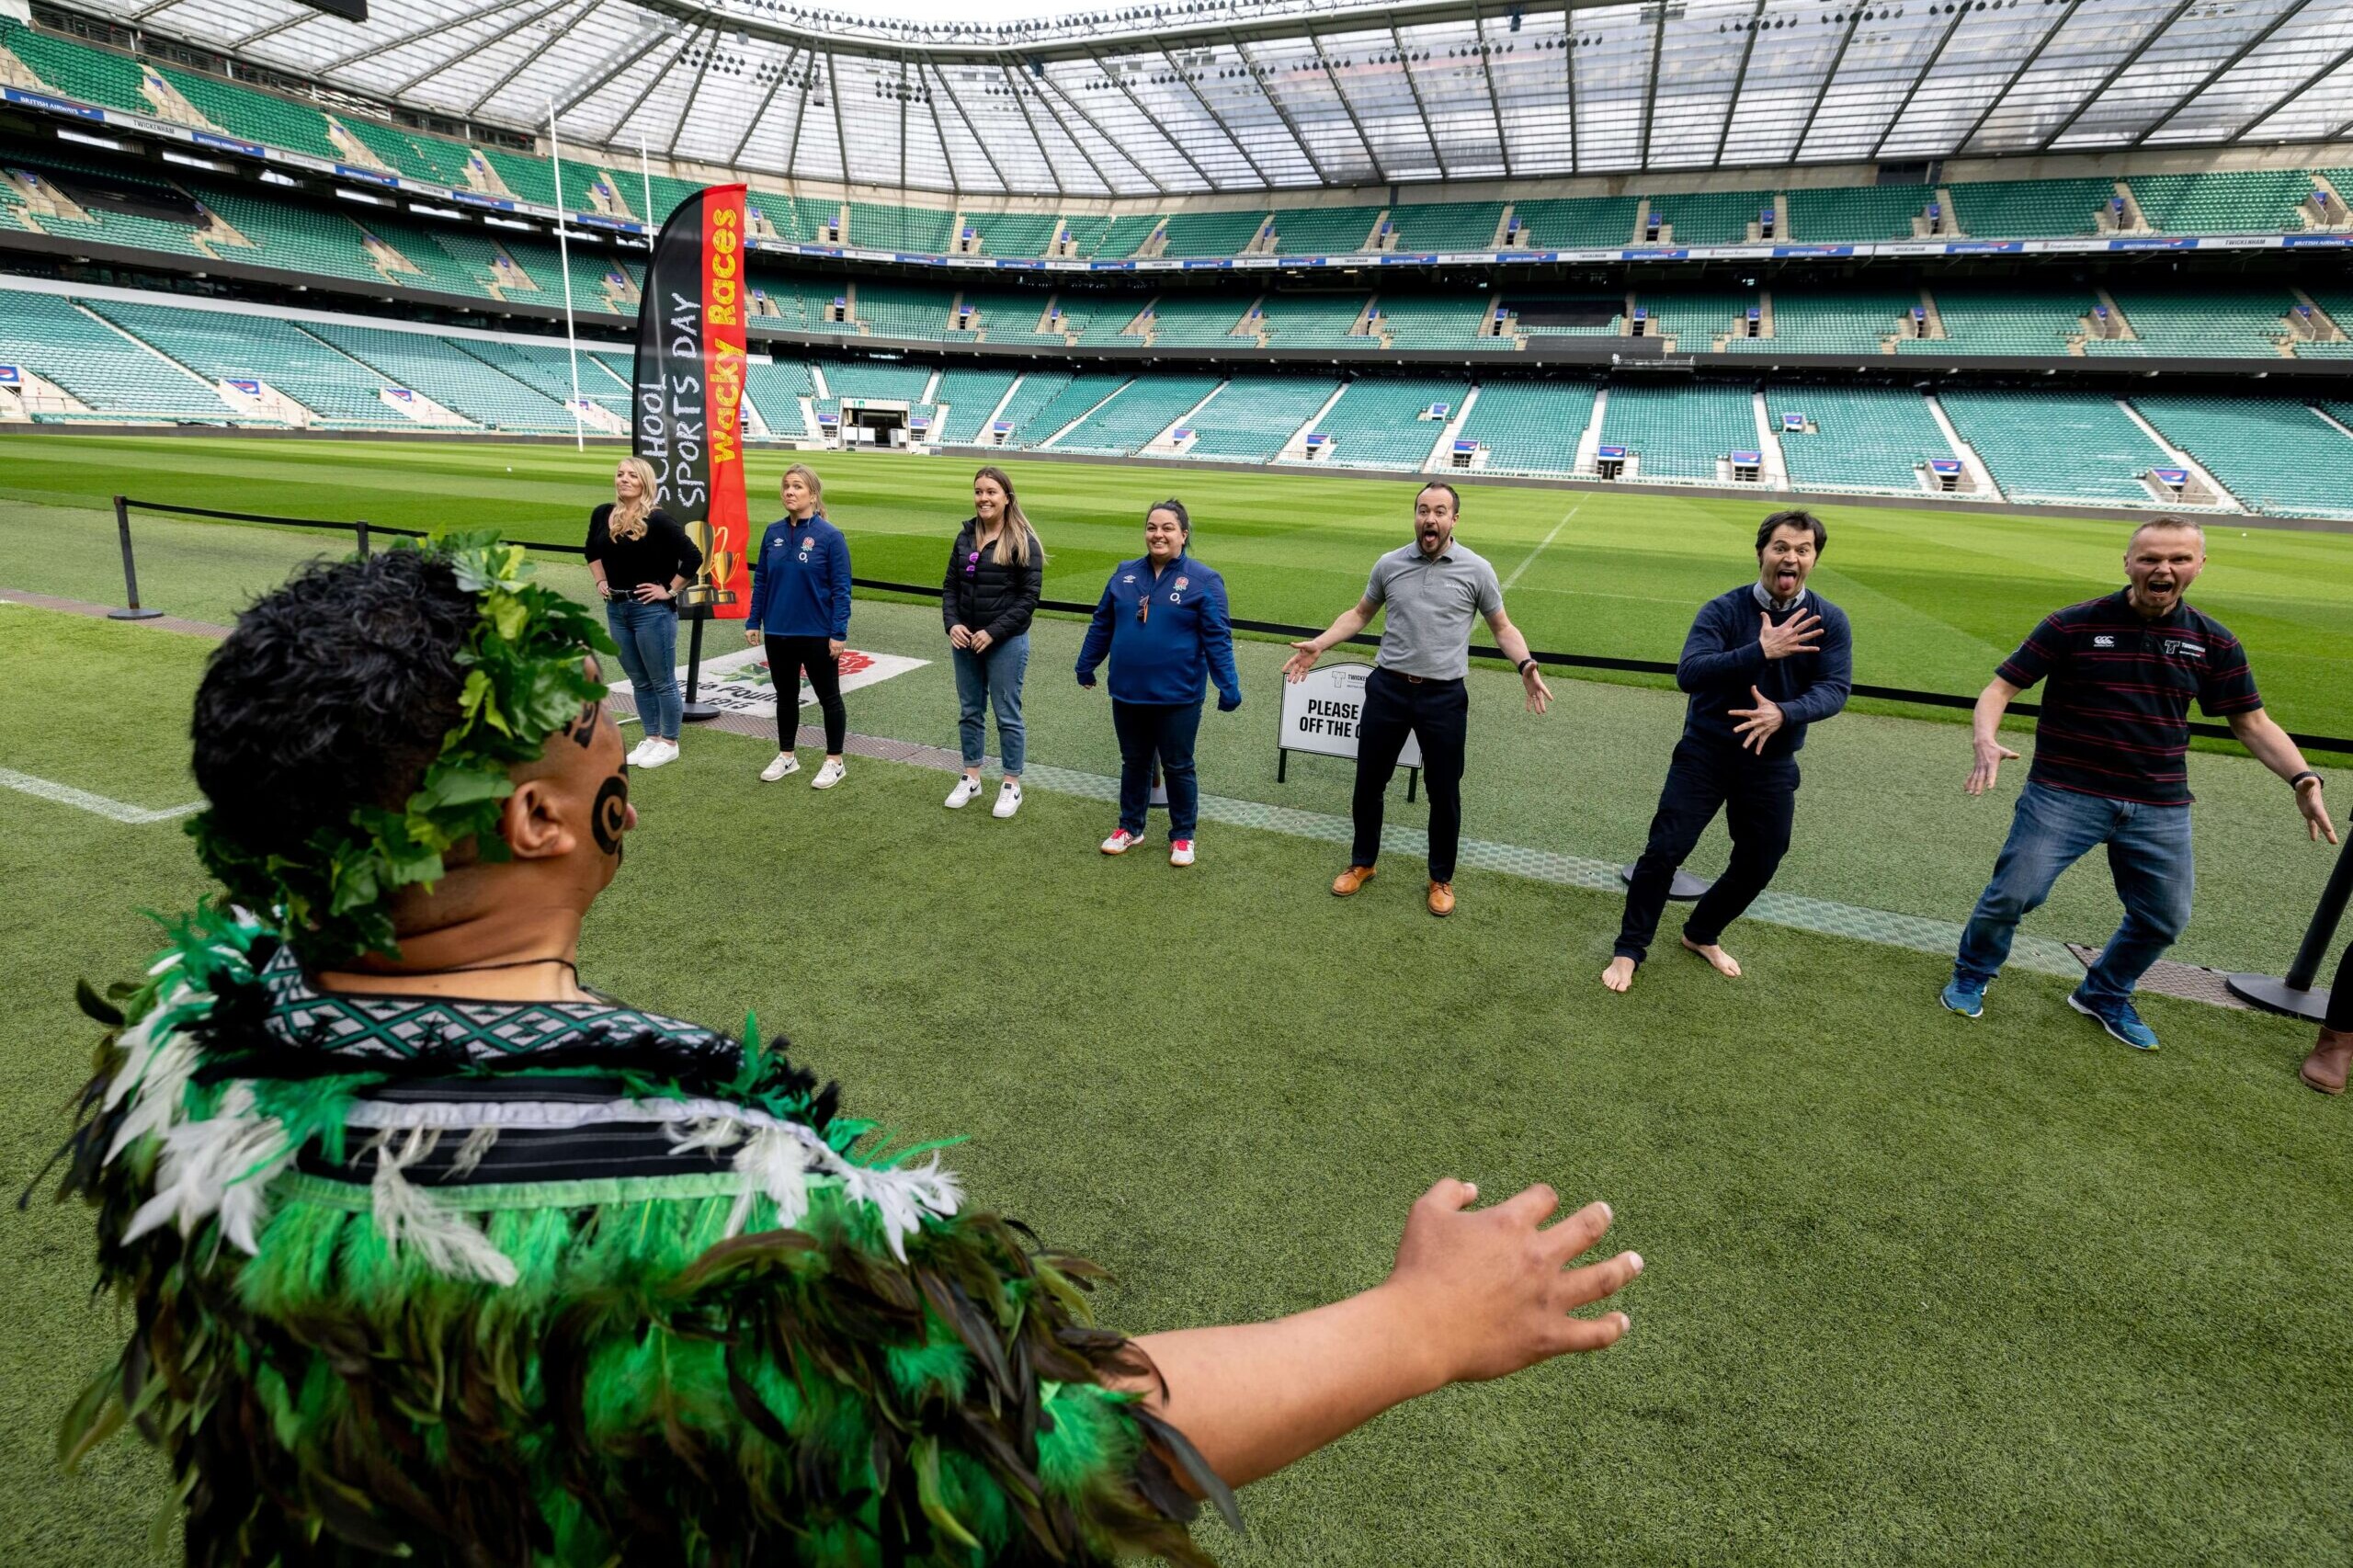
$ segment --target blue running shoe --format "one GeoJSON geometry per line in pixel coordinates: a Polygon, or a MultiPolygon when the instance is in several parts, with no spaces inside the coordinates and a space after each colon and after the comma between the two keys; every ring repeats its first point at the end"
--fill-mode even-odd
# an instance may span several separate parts
{"type": "Polygon", "coordinates": [[[2067,1004],[2076,1011],[2097,1020],[2109,1036],[2139,1051],[2154,1051],[2159,1049],[2158,1038],[2141,1017],[2129,1000],[2102,1003],[2092,1001],[2078,990],[2070,994],[2067,1004]]]}
{"type": "Polygon", "coordinates": [[[1939,1000],[1944,1007],[1967,1018],[1975,1019],[1982,1015],[1984,993],[1989,982],[1955,975],[1941,991],[1939,1000]]]}

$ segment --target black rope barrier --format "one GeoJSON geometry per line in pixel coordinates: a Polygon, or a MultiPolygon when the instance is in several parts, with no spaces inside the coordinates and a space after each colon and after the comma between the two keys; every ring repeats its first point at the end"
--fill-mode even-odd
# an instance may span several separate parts
{"type": "MultiPolygon", "coordinates": [[[[128,608],[109,613],[119,619],[151,619],[163,613],[141,607],[129,517],[132,509],[198,517],[350,532],[356,534],[361,554],[368,553],[372,534],[423,539],[426,531],[357,521],[290,517],[170,505],[116,495],[114,500],[124,569],[128,608]]],[[[1544,667],[1674,676],[1677,666],[1671,662],[1532,650],[1531,656],[1544,667]]],[[[1856,682],[1851,694],[1869,699],[1961,710],[1974,710],[1975,697],[1856,682]]],[[[1317,636],[1322,628],[1235,618],[1230,623],[1235,630],[1297,639],[1317,636]]],[[[942,587],[852,576],[852,587],[936,599],[943,597],[942,587]]],[[[2353,739],[2290,732],[2289,736],[2300,746],[2353,756],[2353,739]]],[[[1038,608],[1053,612],[1091,616],[1097,607],[1083,602],[1040,599],[1038,608]]],[[[2228,725],[2191,721],[2188,732],[2203,738],[2234,740],[2228,725]]],[[[534,551],[585,557],[585,546],[517,540],[534,551]]],[[[1469,651],[1472,657],[1503,662],[1501,650],[1474,644],[1469,651]]],[[[2040,712],[2039,703],[2012,702],[2008,712],[2031,718],[2040,712]]],[[[1377,648],[1380,638],[1362,632],[1347,640],[1350,644],[1377,648]]]]}

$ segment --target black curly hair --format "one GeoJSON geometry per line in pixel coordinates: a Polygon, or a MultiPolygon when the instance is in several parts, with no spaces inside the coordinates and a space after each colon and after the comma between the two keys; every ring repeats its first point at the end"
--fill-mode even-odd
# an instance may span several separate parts
{"type": "Polygon", "coordinates": [[[299,854],[313,831],[346,824],[359,805],[396,807],[407,800],[458,719],[465,673],[456,661],[481,610],[447,563],[404,549],[356,560],[313,562],[252,605],[211,656],[197,695],[191,724],[194,775],[212,808],[214,831],[256,854],[299,854]]]}

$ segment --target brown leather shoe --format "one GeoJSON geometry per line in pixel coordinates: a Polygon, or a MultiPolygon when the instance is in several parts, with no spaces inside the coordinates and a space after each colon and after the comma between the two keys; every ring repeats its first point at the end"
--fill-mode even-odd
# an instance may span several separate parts
{"type": "Polygon", "coordinates": [[[1354,896],[1375,874],[1375,867],[1351,865],[1333,881],[1331,891],[1334,895],[1339,897],[1354,896]]]}
{"type": "Polygon", "coordinates": [[[1455,897],[1450,882],[1433,881],[1429,883],[1427,902],[1429,913],[1436,916],[1443,917],[1450,915],[1455,907],[1455,897]]]}
{"type": "Polygon", "coordinates": [[[2333,1096],[2345,1094],[2347,1085],[2348,1070],[2353,1070],[2353,1031],[2330,1030],[2324,1027],[2312,1051],[2302,1065],[2301,1076],[2307,1085],[2317,1091],[2333,1096]]]}

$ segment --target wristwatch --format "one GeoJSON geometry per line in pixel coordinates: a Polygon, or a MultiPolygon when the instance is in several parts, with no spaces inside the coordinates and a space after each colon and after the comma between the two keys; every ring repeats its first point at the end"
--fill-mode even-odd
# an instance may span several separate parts
{"type": "Polygon", "coordinates": [[[2291,791],[2300,790],[2305,781],[2310,780],[2316,784],[2323,783],[2322,776],[2313,770],[2306,769],[2295,775],[2289,780],[2291,791]]]}
{"type": "Polygon", "coordinates": [[[1517,666],[1518,671],[1524,676],[1530,668],[1537,665],[1538,662],[1532,655],[1520,660],[1517,666]]]}

